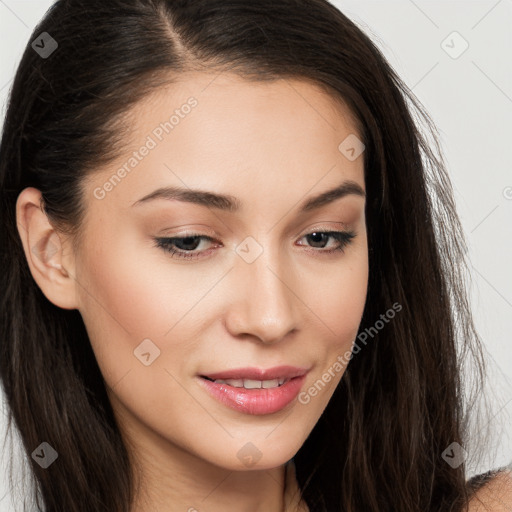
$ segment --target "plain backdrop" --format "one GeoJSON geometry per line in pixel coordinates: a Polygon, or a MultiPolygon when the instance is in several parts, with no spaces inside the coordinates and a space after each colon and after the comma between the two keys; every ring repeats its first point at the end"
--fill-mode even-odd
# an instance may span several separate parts
{"type": "MultiPolygon", "coordinates": [[[[472,276],[470,292],[476,325],[488,351],[490,388],[492,392],[492,408],[486,423],[496,429],[496,437],[484,466],[471,468],[474,473],[509,464],[512,460],[512,336],[512,154],[512,0],[434,1],[419,0],[377,1],[354,0],[332,2],[375,41],[394,68],[429,112],[441,135],[442,148],[455,191],[457,206],[468,240],[472,276]]],[[[0,93],[1,123],[5,114],[5,105],[14,73],[25,46],[31,41],[32,30],[53,2],[49,0],[30,1],[20,0],[0,0],[0,93]]],[[[0,512],[13,512],[5,479],[8,461],[5,455],[0,460],[0,512]]],[[[0,415],[0,437],[4,437],[4,422],[0,415]]],[[[20,465],[21,454],[13,461],[20,465]]]]}

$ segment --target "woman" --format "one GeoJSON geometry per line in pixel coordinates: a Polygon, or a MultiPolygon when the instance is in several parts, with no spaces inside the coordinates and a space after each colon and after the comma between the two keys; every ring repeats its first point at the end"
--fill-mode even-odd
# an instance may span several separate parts
{"type": "Polygon", "coordinates": [[[457,511],[476,506],[466,482],[464,445],[468,442],[461,383],[464,355],[472,356],[482,372],[479,344],[463,289],[464,243],[446,171],[414,123],[407,100],[431,127],[428,117],[370,40],[345,16],[324,0],[241,1],[115,0],[111,2],[60,0],[51,8],[34,32],[14,79],[0,152],[2,267],[1,372],[9,407],[30,459],[39,490],[37,506],[49,511],[347,511],[457,511]]]}

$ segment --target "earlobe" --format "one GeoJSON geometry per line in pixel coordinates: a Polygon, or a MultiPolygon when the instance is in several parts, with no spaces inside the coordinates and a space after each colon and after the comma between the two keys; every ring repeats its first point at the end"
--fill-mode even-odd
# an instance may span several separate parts
{"type": "Polygon", "coordinates": [[[27,187],[19,194],[16,205],[16,217],[18,230],[23,246],[25,254],[32,276],[43,293],[54,305],[66,309],[77,309],[76,290],[76,282],[74,278],[74,268],[72,267],[73,255],[64,251],[63,236],[54,229],[42,207],[41,192],[33,187],[27,187]]]}

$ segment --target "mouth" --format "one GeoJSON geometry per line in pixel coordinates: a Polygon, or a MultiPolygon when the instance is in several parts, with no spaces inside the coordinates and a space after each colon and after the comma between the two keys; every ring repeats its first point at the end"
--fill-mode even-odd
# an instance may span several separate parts
{"type": "Polygon", "coordinates": [[[286,366],[278,366],[267,369],[263,369],[252,367],[234,369],[211,373],[203,374],[201,376],[209,380],[237,380],[258,381],[262,382],[275,380],[282,381],[304,375],[309,371],[309,369],[295,366],[286,366]]]}
{"type": "Polygon", "coordinates": [[[211,396],[227,406],[240,412],[256,415],[269,414],[279,411],[285,407],[296,398],[304,382],[308,369],[289,366],[282,366],[265,370],[254,368],[243,368],[214,373],[199,375],[200,384],[211,396]]]}
{"type": "Polygon", "coordinates": [[[291,378],[283,378],[266,380],[244,379],[212,379],[205,376],[201,377],[207,380],[219,384],[225,384],[235,388],[254,389],[271,389],[275,388],[280,387],[291,380],[291,378]]]}

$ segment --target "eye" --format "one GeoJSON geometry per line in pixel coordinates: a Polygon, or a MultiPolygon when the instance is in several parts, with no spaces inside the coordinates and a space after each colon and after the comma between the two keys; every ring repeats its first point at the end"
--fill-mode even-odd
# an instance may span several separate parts
{"type": "Polygon", "coordinates": [[[156,246],[171,254],[173,258],[182,259],[193,259],[198,257],[206,251],[193,252],[199,245],[202,240],[211,241],[215,241],[212,238],[204,235],[196,234],[188,234],[182,237],[162,238],[155,238],[156,246]]]}
{"type": "Polygon", "coordinates": [[[316,252],[328,253],[341,252],[348,246],[356,235],[354,231],[321,231],[317,230],[304,235],[304,238],[309,238],[316,248],[318,243],[324,248],[324,243],[330,239],[334,239],[336,245],[329,250],[317,251],[316,252]]]}
{"type": "MultiPolygon", "coordinates": [[[[196,251],[202,241],[215,242],[213,238],[200,234],[192,233],[181,237],[176,237],[154,238],[155,246],[171,254],[172,257],[178,259],[194,259],[202,257],[209,250],[196,251]]],[[[328,243],[330,239],[334,240],[335,244],[334,248],[326,250],[317,250],[313,252],[328,253],[342,252],[351,242],[356,235],[354,231],[324,231],[316,230],[304,235],[300,238],[309,238],[315,250],[319,244],[321,249],[328,243]]]]}

